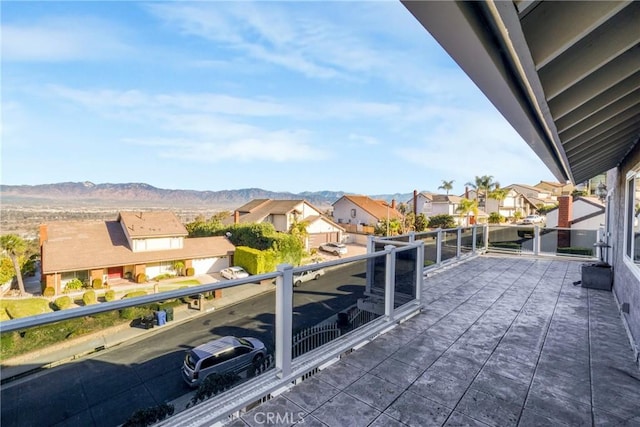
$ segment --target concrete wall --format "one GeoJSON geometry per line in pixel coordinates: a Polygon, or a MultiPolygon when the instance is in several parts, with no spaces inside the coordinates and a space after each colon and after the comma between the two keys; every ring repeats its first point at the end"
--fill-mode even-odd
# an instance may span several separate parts
{"type": "Polygon", "coordinates": [[[624,217],[626,174],[640,162],[640,145],[637,145],[630,155],[624,161],[619,168],[610,170],[607,175],[607,183],[608,189],[613,191],[609,206],[611,221],[608,228],[611,233],[609,244],[613,246],[611,250],[614,275],[614,285],[613,290],[620,304],[628,303],[630,307],[629,313],[622,313],[636,347],[636,351],[640,350],[640,268],[628,260],[625,260],[624,249],[625,236],[624,231],[624,217]]]}

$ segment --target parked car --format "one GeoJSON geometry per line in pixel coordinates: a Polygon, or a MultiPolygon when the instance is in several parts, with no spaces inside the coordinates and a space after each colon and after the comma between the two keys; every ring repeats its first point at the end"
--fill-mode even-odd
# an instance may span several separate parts
{"type": "Polygon", "coordinates": [[[231,336],[225,336],[194,348],[188,351],[185,357],[182,368],[182,377],[187,384],[192,387],[198,387],[205,378],[213,373],[222,374],[242,371],[252,364],[259,365],[267,355],[266,347],[263,342],[256,338],[248,337],[243,338],[231,336]]]}
{"type": "Polygon", "coordinates": [[[347,248],[345,244],[333,242],[328,242],[330,243],[325,243],[319,246],[320,250],[331,253],[335,255],[343,255],[347,254],[347,248]]]}
{"type": "Polygon", "coordinates": [[[325,274],[324,269],[320,269],[316,270],[312,270],[299,273],[293,275],[293,282],[294,286],[298,286],[305,282],[319,279],[319,277],[325,274]]]}
{"type": "Polygon", "coordinates": [[[523,219],[522,223],[525,224],[530,224],[543,223],[545,218],[539,215],[528,215],[523,219]]]}
{"type": "Polygon", "coordinates": [[[227,279],[236,279],[249,277],[249,275],[242,267],[236,266],[232,266],[234,267],[229,267],[222,270],[220,272],[223,277],[227,279]]]}

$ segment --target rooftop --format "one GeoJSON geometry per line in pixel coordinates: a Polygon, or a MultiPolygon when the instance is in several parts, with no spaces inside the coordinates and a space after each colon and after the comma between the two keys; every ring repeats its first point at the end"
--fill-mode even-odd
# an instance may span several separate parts
{"type": "Polygon", "coordinates": [[[640,374],[611,292],[583,288],[573,284],[580,279],[581,262],[549,259],[481,256],[427,278],[422,294],[424,308],[421,313],[348,355],[295,387],[248,412],[230,424],[234,426],[257,425],[269,412],[289,425],[303,417],[305,425],[370,425],[374,426],[433,425],[525,426],[531,425],[637,425],[640,421],[640,374]]]}

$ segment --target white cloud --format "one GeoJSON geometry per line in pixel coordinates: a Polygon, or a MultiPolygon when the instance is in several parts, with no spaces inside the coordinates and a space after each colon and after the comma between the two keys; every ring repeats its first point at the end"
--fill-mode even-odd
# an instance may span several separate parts
{"type": "Polygon", "coordinates": [[[2,55],[3,61],[48,62],[57,62],[83,60],[98,60],[108,58],[118,57],[131,51],[131,47],[122,39],[123,31],[111,24],[92,17],[76,16],[72,18],[61,17],[28,24],[2,24],[2,55]]]}
{"type": "Polygon", "coordinates": [[[366,145],[379,145],[380,141],[376,138],[371,136],[354,133],[352,133],[348,135],[348,139],[355,142],[366,145]]]}

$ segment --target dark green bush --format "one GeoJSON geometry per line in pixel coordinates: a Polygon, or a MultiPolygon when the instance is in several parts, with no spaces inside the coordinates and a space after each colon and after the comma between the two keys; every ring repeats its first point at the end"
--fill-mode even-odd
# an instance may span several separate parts
{"type": "Polygon", "coordinates": [[[147,275],[144,273],[139,273],[136,277],[136,282],[139,283],[145,283],[147,280],[147,275]]]}
{"type": "Polygon", "coordinates": [[[455,228],[456,226],[455,221],[452,215],[446,214],[441,214],[430,217],[428,227],[431,228],[443,228],[441,229],[455,228]]]}
{"type": "Polygon", "coordinates": [[[93,289],[102,289],[103,287],[103,283],[101,278],[95,278],[94,280],[93,278],[92,285],[93,289]]]}
{"type": "Polygon", "coordinates": [[[244,246],[235,247],[234,260],[235,264],[242,267],[250,274],[261,274],[267,272],[271,272],[276,269],[277,261],[276,253],[272,250],[260,250],[244,246]]]}
{"type": "Polygon", "coordinates": [[[63,310],[68,308],[72,306],[73,302],[71,298],[68,296],[62,296],[57,298],[56,298],[53,303],[55,309],[59,310],[63,310]]]}
{"type": "Polygon", "coordinates": [[[75,278],[66,283],[64,291],[67,292],[75,291],[80,290],[84,287],[84,283],[80,280],[77,278],[75,278]]]}
{"type": "Polygon", "coordinates": [[[43,292],[43,296],[47,297],[51,297],[55,296],[55,289],[52,287],[45,287],[44,291],[43,292]]]}
{"type": "Polygon", "coordinates": [[[191,400],[190,404],[194,405],[219,393],[229,389],[235,385],[240,379],[238,375],[233,373],[219,374],[215,373],[206,377],[202,382],[191,400]]]}
{"type": "Polygon", "coordinates": [[[82,298],[84,305],[90,305],[95,304],[97,303],[97,299],[96,292],[93,290],[89,290],[84,293],[82,298]]]}
{"type": "Polygon", "coordinates": [[[112,301],[116,299],[116,294],[114,290],[110,290],[106,292],[105,293],[105,301],[110,302],[108,301],[112,301]]]}
{"type": "Polygon", "coordinates": [[[519,250],[521,249],[521,245],[519,243],[513,242],[493,242],[495,243],[490,243],[490,247],[519,250]]]}
{"type": "Polygon", "coordinates": [[[157,406],[138,410],[132,414],[132,416],[121,426],[126,427],[144,427],[153,425],[174,414],[174,406],[171,404],[162,404],[157,406]]]}
{"type": "Polygon", "coordinates": [[[557,253],[562,254],[569,254],[578,255],[593,256],[593,249],[591,248],[579,247],[558,247],[557,249],[557,253]]]}

